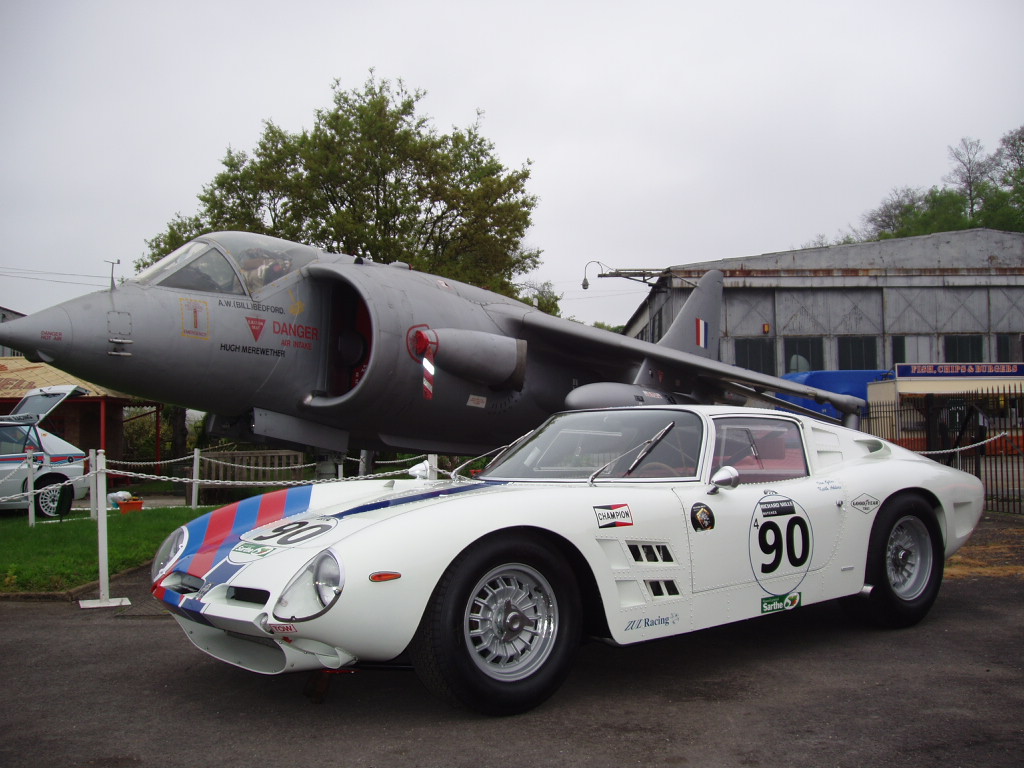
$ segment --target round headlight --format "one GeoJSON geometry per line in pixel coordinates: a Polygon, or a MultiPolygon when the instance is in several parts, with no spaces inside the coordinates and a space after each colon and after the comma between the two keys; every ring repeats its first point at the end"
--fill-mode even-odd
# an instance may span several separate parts
{"type": "Polygon", "coordinates": [[[290,581],[281,594],[274,608],[273,614],[276,619],[286,621],[301,621],[315,618],[330,608],[338,599],[344,588],[344,570],[341,564],[330,550],[324,550],[306,564],[290,581]]]}
{"type": "Polygon", "coordinates": [[[151,567],[151,580],[156,582],[177,559],[186,546],[188,539],[188,533],[186,527],[179,527],[166,538],[155,554],[151,567]]]}
{"type": "Polygon", "coordinates": [[[320,603],[325,608],[333,604],[341,590],[341,571],[339,562],[328,552],[322,554],[314,563],[314,582],[320,603]]]}

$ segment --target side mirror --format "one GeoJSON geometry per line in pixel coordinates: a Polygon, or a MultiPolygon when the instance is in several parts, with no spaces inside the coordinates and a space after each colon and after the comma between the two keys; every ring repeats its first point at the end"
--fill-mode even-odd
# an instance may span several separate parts
{"type": "Polygon", "coordinates": [[[739,485],[740,476],[738,470],[731,466],[726,465],[722,467],[713,474],[711,478],[712,487],[708,491],[708,495],[714,495],[722,488],[734,488],[739,485]]]}

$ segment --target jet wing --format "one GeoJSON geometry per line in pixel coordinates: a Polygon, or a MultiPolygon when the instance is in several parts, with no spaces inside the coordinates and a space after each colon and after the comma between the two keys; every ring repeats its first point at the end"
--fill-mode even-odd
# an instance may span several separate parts
{"type": "Polygon", "coordinates": [[[771,400],[770,393],[782,393],[831,404],[843,413],[857,413],[866,403],[858,397],[830,392],[678,350],[565,320],[537,311],[532,311],[522,316],[521,321],[524,334],[529,341],[557,345],[573,356],[585,355],[599,365],[601,361],[640,364],[644,361],[663,366],[667,389],[672,381],[685,381],[693,391],[712,389],[771,400]]]}

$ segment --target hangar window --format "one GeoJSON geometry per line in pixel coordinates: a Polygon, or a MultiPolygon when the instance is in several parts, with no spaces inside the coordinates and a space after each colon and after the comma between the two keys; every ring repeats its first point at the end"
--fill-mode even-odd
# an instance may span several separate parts
{"type": "Polygon", "coordinates": [[[985,360],[983,353],[983,337],[979,335],[949,335],[944,337],[944,362],[954,362],[958,363],[981,362],[985,360]]]}
{"type": "Polygon", "coordinates": [[[839,336],[838,341],[838,370],[869,370],[877,368],[877,336],[839,336]]]}
{"type": "Polygon", "coordinates": [[[774,338],[738,338],[734,340],[735,362],[738,366],[770,375],[776,375],[776,355],[774,338]]]}
{"type": "Polygon", "coordinates": [[[825,368],[824,363],[823,340],[819,337],[789,337],[784,339],[784,350],[786,373],[798,372],[814,370],[821,370],[825,368]]]}
{"type": "Polygon", "coordinates": [[[1019,362],[1022,358],[1022,336],[1019,334],[997,334],[996,339],[997,353],[996,362],[1019,362]]]}

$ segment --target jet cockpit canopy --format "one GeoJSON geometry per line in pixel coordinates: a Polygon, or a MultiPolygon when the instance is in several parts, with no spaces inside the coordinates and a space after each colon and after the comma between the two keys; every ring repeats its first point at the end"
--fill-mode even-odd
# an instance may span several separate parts
{"type": "Polygon", "coordinates": [[[238,295],[257,294],[267,285],[308,264],[320,256],[317,249],[267,236],[240,232],[223,232],[203,236],[182,246],[142,272],[135,279],[140,283],[184,290],[238,295]]]}

